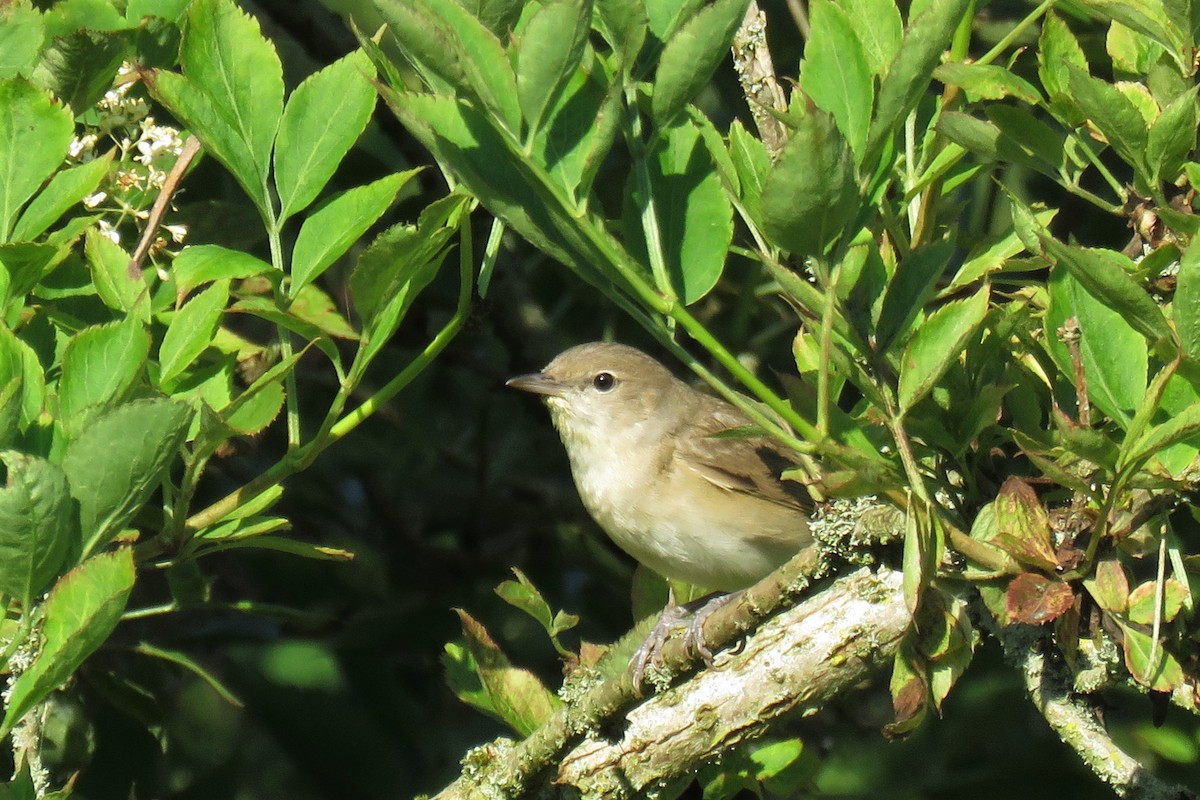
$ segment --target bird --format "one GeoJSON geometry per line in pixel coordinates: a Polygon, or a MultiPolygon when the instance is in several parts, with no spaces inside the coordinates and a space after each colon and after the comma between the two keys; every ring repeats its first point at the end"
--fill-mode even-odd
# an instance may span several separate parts
{"type": "Polygon", "coordinates": [[[506,385],[542,396],[567,454],[574,482],[586,511],[615,544],[640,563],[667,578],[688,583],[716,593],[697,608],[676,604],[673,593],[653,630],[633,658],[633,685],[640,686],[646,666],[658,660],[665,639],[690,615],[684,644],[711,665],[712,654],[703,641],[702,626],[710,614],[813,542],[808,523],[813,503],[802,484],[781,478],[781,473],[795,463],[791,451],[756,427],[748,415],[727,401],[693,388],[652,357],[632,347],[616,343],[594,342],[574,346],[560,353],[540,372],[513,377],[506,385]]]}

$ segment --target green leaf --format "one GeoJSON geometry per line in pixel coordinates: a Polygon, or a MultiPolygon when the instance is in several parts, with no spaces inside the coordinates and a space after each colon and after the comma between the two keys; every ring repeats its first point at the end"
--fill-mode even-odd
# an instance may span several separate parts
{"type": "Polygon", "coordinates": [[[164,649],[143,641],[133,648],[134,652],[174,664],[192,673],[206,683],[223,700],[233,706],[240,708],[244,705],[235,694],[207,669],[184,652],[164,649]]]}
{"type": "Polygon", "coordinates": [[[542,626],[561,655],[567,652],[558,641],[559,634],[574,627],[579,623],[579,616],[560,611],[556,615],[540,592],[522,571],[512,567],[516,580],[506,580],[496,587],[496,594],[509,604],[529,615],[542,626]]]}
{"type": "Polygon", "coordinates": [[[582,57],[592,15],[591,3],[580,0],[557,0],[543,5],[532,16],[523,31],[519,48],[516,76],[518,98],[526,127],[530,131],[538,130],[548,109],[553,106],[567,82],[575,72],[582,57]]]}
{"type": "Polygon", "coordinates": [[[0,281],[6,274],[7,280],[7,289],[0,285],[0,300],[4,300],[6,304],[10,302],[24,303],[29,292],[60,263],[70,255],[72,244],[58,245],[47,243],[12,242],[0,245],[0,281]]]}
{"type": "Polygon", "coordinates": [[[1042,99],[1041,95],[1032,84],[1003,67],[995,65],[973,64],[953,62],[940,65],[934,70],[934,77],[944,83],[960,87],[967,95],[969,101],[974,103],[984,99],[999,100],[1008,97],[1014,97],[1031,105],[1038,105],[1042,99]]]}
{"type": "Polygon", "coordinates": [[[135,384],[149,356],[150,336],[136,318],[128,317],[124,321],[83,329],[69,340],[63,354],[62,373],[59,383],[59,409],[61,418],[71,432],[79,432],[87,421],[87,412],[95,413],[121,401],[135,384]]]}
{"type": "Polygon", "coordinates": [[[333,175],[338,166],[365,128],[375,106],[376,94],[372,82],[376,74],[370,61],[360,49],[333,63],[307,78],[289,97],[279,127],[274,150],[275,180],[280,204],[279,223],[309,205],[333,175]]]}
{"type": "Polygon", "coordinates": [[[31,240],[42,234],[66,212],[94,191],[110,169],[115,151],[110,152],[81,165],[59,171],[27,206],[14,227],[12,237],[14,241],[31,240]]]}
{"type": "Polygon", "coordinates": [[[1130,274],[1133,270],[1132,261],[1122,254],[1112,251],[1065,245],[1053,237],[1035,221],[1028,210],[1017,201],[1014,205],[1014,223],[1019,216],[1027,222],[1040,240],[1043,254],[1053,263],[1060,264],[1096,299],[1120,314],[1155,346],[1168,345],[1174,340],[1173,331],[1156,303],[1130,274]]]}
{"type": "Polygon", "coordinates": [[[30,78],[36,85],[51,92],[76,113],[83,114],[95,106],[112,86],[121,63],[134,57],[132,48],[123,36],[99,35],[83,30],[61,35],[51,34],[47,24],[49,36],[30,78]]]}
{"type": "Polygon", "coordinates": [[[1123,613],[1128,607],[1130,590],[1125,570],[1115,557],[1097,561],[1092,576],[1084,578],[1083,582],[1090,595],[1102,609],[1112,613],[1123,613]]]}
{"type": "Polygon", "coordinates": [[[944,274],[955,248],[949,240],[938,240],[918,250],[912,252],[897,265],[895,274],[887,285],[880,309],[879,319],[875,332],[877,347],[882,352],[886,351],[897,337],[907,332],[915,318],[933,295],[937,282],[944,274]]]}
{"type": "Polygon", "coordinates": [[[652,115],[659,126],[667,125],[708,82],[726,54],[733,36],[745,15],[749,0],[717,0],[704,7],[688,20],[667,40],[658,64],[651,103],[652,115]]]}
{"type": "Polygon", "coordinates": [[[1136,169],[1141,169],[1144,164],[1143,156],[1147,146],[1148,132],[1145,120],[1132,101],[1115,86],[1093,77],[1083,70],[1068,63],[1070,93],[1086,117],[1125,161],[1136,169]]]}
{"type": "MultiPolygon", "coordinates": [[[[1140,584],[1128,594],[1128,617],[1131,622],[1147,625],[1153,625],[1158,607],[1158,584],[1153,580],[1140,584]]],[[[1166,578],[1163,583],[1163,599],[1161,613],[1161,622],[1170,623],[1190,602],[1190,594],[1187,587],[1176,578],[1166,578]]]]}
{"type": "Polygon", "coordinates": [[[514,136],[519,132],[521,113],[517,92],[516,77],[500,39],[457,3],[443,0],[416,0],[439,19],[452,33],[451,41],[468,84],[475,94],[498,122],[514,136]]]}
{"type": "Polygon", "coordinates": [[[1070,85],[1072,67],[1087,72],[1088,62],[1081,46],[1065,22],[1055,14],[1048,14],[1043,23],[1037,51],[1040,81],[1048,93],[1052,106],[1068,124],[1075,125],[1082,122],[1082,115],[1073,97],[1070,85]]]}
{"type": "Polygon", "coordinates": [[[848,19],[857,21],[858,39],[872,75],[878,77],[885,75],[900,49],[904,33],[902,19],[895,0],[839,0],[838,5],[848,19]]]}
{"type": "Polygon", "coordinates": [[[273,270],[269,264],[243,251],[232,250],[216,245],[196,245],[185,247],[173,261],[171,271],[175,279],[177,300],[181,301],[194,289],[206,283],[222,280],[241,279],[268,274],[273,270]]]}
{"type": "Polygon", "coordinates": [[[88,228],[85,237],[85,253],[97,293],[106,306],[116,311],[131,315],[143,322],[149,322],[150,307],[148,286],[139,271],[130,269],[131,259],[121,246],[108,239],[96,228],[88,228]]]}
{"type": "Polygon", "coordinates": [[[641,0],[595,0],[595,10],[602,29],[614,50],[619,54],[627,68],[631,67],[645,40],[648,28],[647,8],[641,0]]]}
{"type": "Polygon", "coordinates": [[[202,140],[206,148],[229,169],[261,211],[271,203],[266,190],[272,147],[283,111],[284,90],[281,65],[273,45],[262,36],[258,22],[229,0],[195,0],[189,8],[180,51],[183,76],[156,70],[146,76],[147,85],[160,101],[202,140]]]}
{"type": "MultiPolygon", "coordinates": [[[[376,0],[375,4],[387,23],[388,29],[397,41],[399,51],[414,67],[428,85],[435,90],[449,89],[470,90],[459,58],[455,35],[434,13],[418,0],[376,0]]],[[[397,90],[403,87],[398,84],[393,84],[397,90]]]]}
{"type": "Polygon", "coordinates": [[[867,141],[867,157],[861,161],[869,166],[891,136],[926,91],[942,53],[949,45],[952,37],[968,7],[968,0],[931,0],[922,12],[915,15],[905,33],[901,47],[881,83],[876,104],[876,111],[869,130],[867,141]]]}
{"type": "Polygon", "coordinates": [[[768,176],[762,190],[763,223],[766,234],[778,245],[790,251],[798,259],[821,254],[840,235],[853,236],[855,232],[845,230],[855,215],[859,201],[850,151],[830,116],[814,108],[800,120],[768,176]]]}
{"type": "MultiPolygon", "coordinates": [[[[350,277],[350,287],[355,307],[363,320],[363,340],[361,359],[368,363],[393,334],[416,296],[434,277],[445,256],[453,230],[436,223],[423,221],[417,229],[407,226],[395,226],[381,234],[363,253],[350,277]]],[[[452,196],[461,212],[466,198],[452,196]]]]}
{"type": "Polygon", "coordinates": [[[1168,693],[1185,684],[1184,670],[1174,656],[1167,652],[1160,642],[1157,647],[1151,637],[1129,626],[1122,625],[1124,657],[1126,666],[1134,680],[1152,690],[1168,693]],[[1152,663],[1152,653],[1156,654],[1152,663]]]}
{"type": "Polygon", "coordinates": [[[0,242],[8,241],[19,211],[45,180],[60,166],[69,146],[74,129],[73,117],[69,109],[56,102],[46,93],[19,79],[0,80],[0,242]]]}
{"type": "Polygon", "coordinates": [[[212,342],[229,298],[228,280],[219,280],[199,293],[174,314],[170,321],[159,349],[159,363],[160,367],[159,384],[163,387],[173,386],[176,378],[182,374],[212,342]]]}
{"type": "Polygon", "coordinates": [[[1127,459],[1131,463],[1137,463],[1146,458],[1163,452],[1173,445],[1192,438],[1200,434],[1200,404],[1193,404],[1172,416],[1168,421],[1148,429],[1133,450],[1133,454],[1127,459]]]}
{"type": "Polygon", "coordinates": [[[45,604],[41,651],[29,668],[16,678],[10,691],[7,711],[0,729],[0,738],[6,736],[28,711],[33,708],[68,679],[87,657],[102,645],[119,622],[135,580],[132,549],[122,548],[117,551],[98,555],[88,559],[58,581],[45,604]]]}
{"type": "Polygon", "coordinates": [[[0,452],[7,474],[4,487],[0,489],[0,592],[17,599],[27,608],[35,596],[39,595],[59,573],[69,555],[79,548],[79,531],[65,473],[57,466],[40,458],[9,450],[0,452]]]}
{"type": "Polygon", "coordinates": [[[44,43],[46,35],[42,14],[27,1],[23,2],[8,3],[0,7],[0,79],[13,78],[22,73],[27,74],[35,63],[44,43]]]}
{"type": "Polygon", "coordinates": [[[463,626],[466,647],[447,644],[443,659],[450,687],[461,700],[509,726],[524,738],[561,705],[561,701],[530,672],[513,666],[483,626],[464,611],[457,610],[463,626]]]}
{"type": "Polygon", "coordinates": [[[186,405],[167,399],[143,399],[121,405],[103,415],[67,446],[62,466],[69,479],[72,496],[79,502],[81,526],[85,554],[94,552],[108,543],[131,519],[158,486],[173,462],[187,432],[191,411],[186,405]]]}
{"type": "Polygon", "coordinates": [[[741,202],[752,220],[761,226],[762,222],[761,198],[764,185],[772,167],[771,157],[762,141],[746,130],[740,120],[734,119],[729,128],[728,143],[730,158],[733,163],[737,175],[741,202]]]}
{"type": "Polygon", "coordinates": [[[970,298],[949,303],[936,311],[919,327],[906,346],[901,362],[898,390],[898,398],[902,414],[910,409],[931,390],[944,373],[960,356],[971,337],[975,335],[987,314],[989,290],[986,286],[970,298]]]}
{"type": "Polygon", "coordinates": [[[1200,87],[1193,86],[1165,108],[1150,128],[1147,140],[1146,161],[1151,171],[1152,179],[1156,184],[1163,181],[1173,181],[1180,172],[1184,161],[1195,147],[1197,128],[1200,123],[1197,111],[1197,92],[1200,87]]]}
{"type": "Polygon", "coordinates": [[[520,17],[522,9],[525,4],[523,0],[455,0],[497,36],[502,38],[508,35],[520,17]]]}
{"type": "Polygon", "coordinates": [[[333,300],[326,292],[312,284],[303,288],[289,306],[289,312],[302,321],[312,324],[327,336],[349,340],[357,340],[358,334],[338,309],[333,300]]]}
{"type": "MultiPolygon", "coordinates": [[[[721,275],[733,233],[733,210],[697,126],[686,118],[680,118],[676,123],[661,131],[657,145],[648,156],[649,183],[656,214],[660,244],[672,284],[686,305],[697,301],[711,290],[721,275]]],[[[636,185],[632,187],[628,213],[635,217],[626,223],[641,231],[640,210],[649,202],[636,185]]],[[[646,259],[644,238],[630,236],[629,248],[646,259]]]]}
{"type": "Polygon", "coordinates": [[[263,385],[252,393],[248,390],[239,396],[236,407],[223,412],[224,421],[228,426],[239,434],[249,436],[258,434],[277,418],[285,399],[285,393],[280,379],[263,385]]]}
{"type": "Polygon", "coordinates": [[[829,0],[816,0],[810,6],[812,32],[805,49],[800,74],[800,87],[817,106],[833,116],[840,130],[856,156],[861,157],[865,147],[874,96],[873,78],[859,35],[864,21],[853,24],[848,14],[829,0]]]}
{"type": "Polygon", "coordinates": [[[1050,305],[1045,319],[1046,339],[1051,354],[1067,382],[1073,384],[1075,371],[1067,346],[1058,337],[1057,332],[1070,317],[1077,318],[1080,330],[1080,352],[1090,400],[1110,418],[1124,426],[1130,422],[1132,411],[1140,406],[1145,394],[1148,365],[1148,352],[1145,338],[1132,328],[1125,317],[1096,298],[1066,268],[1060,267],[1051,271],[1049,286],[1050,305]]]}
{"type": "Polygon", "coordinates": [[[402,188],[420,169],[415,169],[383,177],[369,184],[353,188],[332,197],[307,216],[299,232],[293,249],[291,282],[288,294],[294,298],[303,287],[317,278],[376,222],[393,203],[402,188]]]}

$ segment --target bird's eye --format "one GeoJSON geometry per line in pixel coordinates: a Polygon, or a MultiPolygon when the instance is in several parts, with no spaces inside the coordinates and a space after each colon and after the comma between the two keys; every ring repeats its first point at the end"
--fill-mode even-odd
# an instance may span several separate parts
{"type": "Polygon", "coordinates": [[[598,391],[607,392],[613,389],[617,382],[615,377],[610,372],[600,372],[595,375],[593,379],[593,385],[598,391]]]}

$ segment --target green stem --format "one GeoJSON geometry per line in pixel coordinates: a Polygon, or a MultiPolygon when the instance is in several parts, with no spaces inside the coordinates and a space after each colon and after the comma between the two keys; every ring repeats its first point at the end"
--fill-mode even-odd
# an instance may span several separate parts
{"type": "Polygon", "coordinates": [[[988,65],[1001,54],[1007,50],[1038,20],[1047,13],[1057,4],[1057,0],[1046,0],[1016,25],[990,50],[974,63],[988,65]]]}
{"type": "Polygon", "coordinates": [[[188,530],[199,530],[218,521],[243,504],[310,465],[319,453],[344,437],[402,390],[434,360],[463,327],[470,313],[472,277],[471,256],[464,248],[460,252],[460,285],[456,309],[453,315],[416,358],[400,373],[360,405],[332,424],[327,433],[292,451],[265,472],[233,492],[190,517],[187,522],[188,530]]]}
{"type": "MultiPolygon", "coordinates": [[[[301,431],[295,370],[289,370],[285,377],[286,426],[289,451],[297,449],[301,443],[301,431]]],[[[283,276],[288,275],[283,255],[279,224],[269,198],[263,212],[264,220],[267,229],[272,265],[283,276]]],[[[281,359],[287,359],[293,355],[293,347],[289,331],[280,324],[276,327],[281,359]]],[[[282,308],[286,308],[289,303],[287,296],[287,280],[280,280],[276,290],[276,302],[282,308]]]]}

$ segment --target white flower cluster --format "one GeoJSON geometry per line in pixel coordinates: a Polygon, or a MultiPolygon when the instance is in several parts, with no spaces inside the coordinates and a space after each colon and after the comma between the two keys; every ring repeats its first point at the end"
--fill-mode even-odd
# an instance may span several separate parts
{"type": "MultiPolygon", "coordinates": [[[[115,219],[103,219],[98,223],[101,233],[115,242],[120,242],[120,221],[130,218],[146,220],[154,197],[164,184],[171,166],[182,151],[183,140],[178,129],[156,122],[145,99],[129,91],[136,83],[132,65],[124,64],[118,72],[114,88],[108,91],[95,107],[95,120],[72,140],[67,161],[78,165],[96,158],[98,148],[106,147],[108,142],[115,144],[118,152],[113,171],[98,190],[83,199],[85,208],[114,211],[115,219]]],[[[164,225],[173,242],[181,243],[186,235],[186,227],[182,225],[164,225]]]]}

